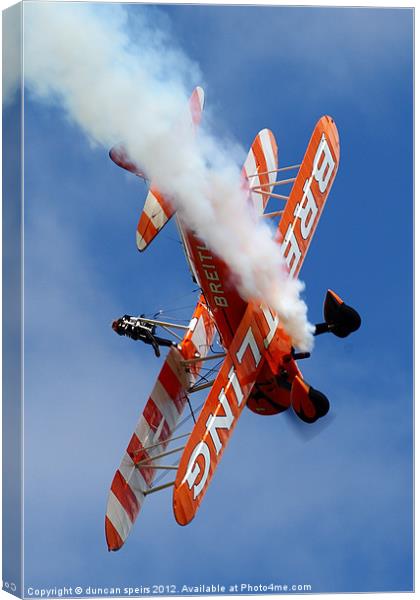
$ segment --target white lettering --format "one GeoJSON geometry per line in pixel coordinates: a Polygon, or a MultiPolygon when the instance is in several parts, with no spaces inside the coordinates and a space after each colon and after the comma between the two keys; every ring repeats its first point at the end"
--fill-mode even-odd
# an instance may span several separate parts
{"type": "Polygon", "coordinates": [[[263,313],[267,323],[269,327],[269,331],[264,341],[264,345],[267,349],[274,336],[277,329],[279,323],[279,319],[277,315],[273,316],[270,310],[267,306],[261,305],[261,309],[263,313]]]}
{"type": "Polygon", "coordinates": [[[310,233],[316,217],[318,210],[310,185],[310,180],[306,180],[304,187],[304,194],[300,203],[296,205],[294,213],[295,216],[301,219],[301,232],[302,238],[306,240],[310,233]]]}
{"type": "Polygon", "coordinates": [[[327,187],[335,166],[335,163],[326,139],[325,134],[323,134],[315,156],[313,167],[313,172],[316,180],[319,184],[320,193],[324,193],[327,187]],[[320,162],[323,152],[324,154],[321,165],[318,166],[320,162]]]}
{"type": "Polygon", "coordinates": [[[293,231],[293,226],[294,225],[290,224],[286,233],[286,235],[281,247],[281,250],[284,257],[290,273],[290,276],[293,276],[296,269],[299,263],[301,256],[301,251],[299,247],[298,243],[293,231]],[[286,256],[286,251],[289,245],[290,243],[290,248],[286,256]]]}
{"type": "MultiPolygon", "coordinates": [[[[211,455],[209,446],[202,439],[192,451],[183,482],[187,482],[189,489],[193,491],[193,499],[195,500],[202,491],[208,478],[211,464],[211,455]],[[202,456],[200,464],[198,460],[202,456]]],[[[209,414],[206,424],[206,431],[210,434],[216,454],[220,454],[223,444],[219,436],[219,429],[230,430],[234,421],[234,415],[224,388],[222,388],[218,396],[219,403],[215,414],[209,414]],[[221,406],[224,411],[224,415],[216,414],[221,406]]],[[[237,353],[237,359],[241,364],[247,348],[249,347],[252,353],[257,367],[261,359],[261,354],[251,327],[250,326],[237,353]]],[[[231,367],[228,376],[227,390],[232,387],[238,406],[242,404],[244,396],[235,368],[231,367]]],[[[269,313],[269,326],[276,321],[269,313]]]]}
{"type": "Polygon", "coordinates": [[[229,382],[227,387],[232,386],[234,390],[237,401],[238,406],[240,406],[244,398],[244,395],[240,386],[240,384],[235,370],[233,366],[229,372],[228,378],[229,382]]]}
{"type": "Polygon", "coordinates": [[[210,414],[206,424],[207,429],[210,433],[217,455],[221,451],[222,445],[217,430],[220,429],[230,429],[234,418],[232,411],[225,393],[223,387],[218,397],[220,402],[219,406],[222,406],[225,412],[225,416],[210,414]]]}
{"type": "Polygon", "coordinates": [[[204,486],[208,476],[210,465],[210,450],[205,442],[201,441],[195,448],[191,455],[185,477],[186,480],[190,489],[194,486],[193,494],[194,500],[200,494],[204,486]],[[195,485],[195,483],[200,474],[201,470],[198,461],[198,457],[201,455],[204,459],[204,470],[200,482],[195,485]]]}
{"type": "Polygon", "coordinates": [[[252,352],[256,366],[258,366],[261,359],[261,355],[256,341],[251,326],[248,330],[246,335],[237,353],[237,358],[240,364],[241,363],[247,347],[249,346],[252,352]]]}
{"type": "Polygon", "coordinates": [[[225,297],[221,296],[214,296],[214,300],[216,305],[222,307],[227,307],[228,305],[228,303],[225,297]]]}

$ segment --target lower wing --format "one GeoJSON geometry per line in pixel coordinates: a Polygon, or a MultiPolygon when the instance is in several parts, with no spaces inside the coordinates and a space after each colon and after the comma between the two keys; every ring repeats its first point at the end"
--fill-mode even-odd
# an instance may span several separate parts
{"type": "Polygon", "coordinates": [[[155,385],[129,443],[120,465],[114,476],[109,494],[105,522],[106,539],[109,550],[119,550],[127,538],[140,511],[145,498],[152,488],[157,471],[158,461],[167,447],[179,422],[187,400],[187,391],[194,383],[198,375],[201,365],[196,357],[205,357],[213,340],[215,329],[212,317],[201,297],[194,312],[190,327],[179,346],[171,348],[159,374],[155,385]],[[191,362],[186,369],[185,361],[191,362]]]}
{"type": "Polygon", "coordinates": [[[178,469],[174,488],[173,505],[175,518],[179,524],[186,525],[193,519],[206,491],[225,448],[263,365],[267,361],[275,373],[286,356],[290,356],[291,349],[290,340],[278,324],[278,319],[265,307],[259,307],[249,304],[239,327],[230,346],[226,357],[184,450],[178,469]]]}

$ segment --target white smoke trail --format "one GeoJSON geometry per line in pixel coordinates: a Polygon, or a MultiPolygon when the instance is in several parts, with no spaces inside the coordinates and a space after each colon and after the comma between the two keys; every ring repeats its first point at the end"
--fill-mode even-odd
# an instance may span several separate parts
{"type": "Polygon", "coordinates": [[[240,171],[232,156],[235,152],[202,128],[198,136],[193,135],[191,128],[173,128],[187,110],[189,94],[201,78],[198,67],[173,45],[169,37],[148,20],[148,10],[139,10],[135,25],[128,21],[126,11],[116,5],[36,2],[24,4],[24,67],[25,85],[36,98],[51,102],[60,102],[70,118],[82,128],[91,141],[108,149],[117,142],[124,142],[131,156],[163,193],[169,196],[185,222],[198,233],[207,245],[229,265],[244,298],[263,301],[277,311],[294,345],[304,350],[311,349],[313,327],[307,322],[307,307],[299,295],[304,286],[300,281],[289,279],[279,247],[273,240],[272,232],[264,222],[255,223],[240,187],[240,171]],[[130,27],[136,34],[136,39],[129,35],[130,27]]]}

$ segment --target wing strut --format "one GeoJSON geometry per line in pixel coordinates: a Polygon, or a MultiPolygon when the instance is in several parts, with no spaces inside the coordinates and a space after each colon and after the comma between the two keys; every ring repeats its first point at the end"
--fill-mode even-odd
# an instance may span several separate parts
{"type": "Polygon", "coordinates": [[[166,489],[175,485],[175,481],[171,481],[164,484],[159,485],[143,491],[144,496],[146,496],[159,491],[166,489]]]}
{"type": "MultiPolygon", "coordinates": [[[[177,436],[171,438],[170,441],[171,442],[181,439],[182,439],[189,436],[191,432],[190,432],[177,436]]],[[[161,443],[158,443],[148,446],[145,447],[144,450],[147,451],[159,446],[161,446],[161,443]]]]}
{"type": "Polygon", "coordinates": [[[187,365],[185,366],[195,364],[198,362],[203,362],[226,357],[226,353],[218,353],[216,354],[209,355],[205,357],[203,357],[199,356],[192,359],[187,359],[189,360],[182,361],[182,364],[187,365]]]}
{"type": "Polygon", "coordinates": [[[275,173],[282,172],[299,168],[302,164],[296,164],[298,165],[294,165],[278,168],[273,170],[261,172],[252,175],[248,175],[248,178],[256,177],[261,175],[265,175],[275,173]]]}
{"type": "Polygon", "coordinates": [[[136,468],[140,468],[146,465],[150,466],[154,465],[153,464],[152,460],[155,461],[161,458],[169,456],[178,452],[179,452],[185,448],[185,445],[180,447],[173,449],[169,451],[163,452],[159,454],[153,455],[153,459],[149,458],[144,459],[137,463],[135,464],[136,468]]]}
{"type": "Polygon", "coordinates": [[[195,385],[189,388],[188,392],[189,394],[198,392],[205,389],[212,387],[212,384],[213,386],[215,380],[211,380],[202,384],[195,385]]]}
{"type": "MultiPolygon", "coordinates": [[[[280,179],[276,181],[262,181],[261,177],[266,179],[268,175],[299,168],[301,165],[293,165],[291,166],[284,167],[269,171],[261,172],[256,175],[248,175],[247,177],[250,184],[258,174],[259,183],[255,185],[250,185],[250,192],[260,195],[263,198],[264,208],[270,197],[271,198],[288,201],[290,196],[281,194],[273,191],[276,187],[284,185],[292,184],[296,181],[296,177],[291,177],[284,179],[280,179]]],[[[261,216],[268,217],[279,216],[280,213],[270,213],[261,216]]]]}

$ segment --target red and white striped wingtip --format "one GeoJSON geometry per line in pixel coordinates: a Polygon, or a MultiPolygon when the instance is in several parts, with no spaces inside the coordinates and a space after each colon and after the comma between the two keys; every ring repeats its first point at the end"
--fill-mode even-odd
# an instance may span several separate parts
{"type": "Polygon", "coordinates": [[[121,538],[117,531],[108,517],[107,515],[105,518],[105,533],[107,545],[109,551],[117,551],[123,546],[124,542],[121,538]]]}
{"type": "Polygon", "coordinates": [[[255,138],[245,161],[243,168],[244,185],[250,190],[250,196],[252,204],[258,215],[262,215],[269,199],[269,194],[273,188],[273,184],[276,180],[277,173],[273,172],[278,168],[278,153],[276,141],[273,133],[268,129],[264,129],[259,132],[255,138]],[[252,190],[253,187],[261,187],[263,191],[267,192],[268,195],[252,190]]]}

